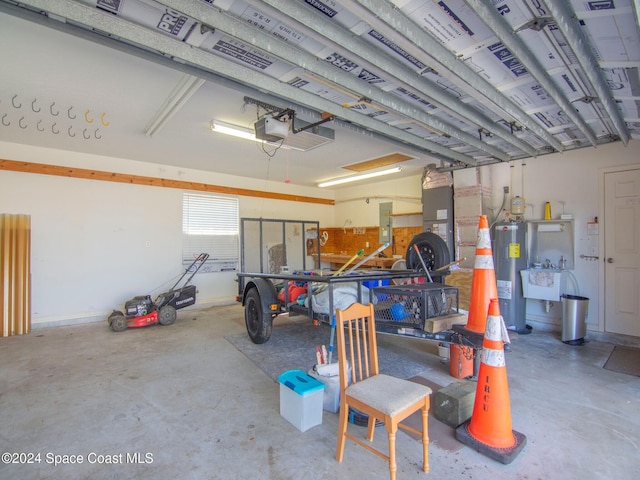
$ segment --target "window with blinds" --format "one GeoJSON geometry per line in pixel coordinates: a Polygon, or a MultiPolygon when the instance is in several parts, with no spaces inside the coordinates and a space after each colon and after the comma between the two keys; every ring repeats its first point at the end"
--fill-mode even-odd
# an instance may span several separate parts
{"type": "Polygon", "coordinates": [[[209,254],[209,258],[201,270],[205,272],[233,270],[237,270],[239,253],[239,207],[237,198],[191,193],[183,193],[183,265],[189,266],[199,254],[204,252],[209,254]]]}

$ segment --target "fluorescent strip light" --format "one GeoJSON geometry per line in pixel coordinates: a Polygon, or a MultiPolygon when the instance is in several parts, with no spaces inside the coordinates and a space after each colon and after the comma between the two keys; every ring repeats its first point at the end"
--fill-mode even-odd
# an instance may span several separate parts
{"type": "Polygon", "coordinates": [[[281,142],[269,142],[256,138],[254,129],[230,124],[215,119],[210,122],[210,127],[213,132],[220,133],[232,136],[265,144],[284,149],[291,149],[293,148],[281,142]]]}
{"type": "Polygon", "coordinates": [[[230,124],[216,120],[212,120],[210,125],[212,131],[241,138],[261,142],[255,136],[254,130],[247,128],[230,124]]]}
{"type": "Polygon", "coordinates": [[[185,74],[165,101],[156,114],[147,126],[145,130],[145,135],[152,136],[166,124],[169,120],[191,97],[206,81],[194,76],[185,74]]]}
{"type": "Polygon", "coordinates": [[[390,174],[395,173],[402,171],[402,168],[398,166],[391,168],[374,172],[367,173],[348,177],[344,177],[324,182],[318,183],[318,187],[327,187],[350,182],[371,178],[390,174]]]}

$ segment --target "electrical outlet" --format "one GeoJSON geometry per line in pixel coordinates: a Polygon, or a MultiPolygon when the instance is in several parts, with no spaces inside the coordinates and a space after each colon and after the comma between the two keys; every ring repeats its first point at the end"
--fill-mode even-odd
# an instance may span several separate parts
{"type": "Polygon", "coordinates": [[[369,248],[369,242],[366,242],[366,246],[365,244],[366,248],[369,248]]]}
{"type": "Polygon", "coordinates": [[[504,186],[503,189],[504,193],[507,194],[509,193],[509,186],[504,186]]]}

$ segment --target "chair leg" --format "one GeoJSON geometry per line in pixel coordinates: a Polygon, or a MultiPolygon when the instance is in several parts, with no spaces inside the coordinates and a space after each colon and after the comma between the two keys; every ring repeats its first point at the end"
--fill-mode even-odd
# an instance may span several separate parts
{"type": "Polygon", "coordinates": [[[376,418],[372,416],[369,416],[368,420],[367,431],[367,437],[366,437],[369,442],[372,442],[374,437],[375,428],[376,422],[376,418]]]}
{"type": "Polygon", "coordinates": [[[397,468],[395,450],[396,452],[396,432],[397,428],[391,426],[388,432],[389,459],[390,480],[395,480],[397,468]]]}
{"type": "Polygon", "coordinates": [[[428,445],[429,442],[428,429],[428,407],[423,405],[422,410],[422,432],[423,454],[423,471],[427,474],[429,471],[428,445]]]}
{"type": "Polygon", "coordinates": [[[348,412],[349,408],[346,403],[340,406],[339,418],[338,433],[337,443],[336,450],[336,460],[341,463],[343,459],[345,445],[348,416],[348,412]]]}

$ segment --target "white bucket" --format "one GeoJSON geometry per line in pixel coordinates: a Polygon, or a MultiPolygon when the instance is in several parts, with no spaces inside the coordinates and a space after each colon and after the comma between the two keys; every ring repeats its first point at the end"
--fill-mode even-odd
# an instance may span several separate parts
{"type": "Polygon", "coordinates": [[[438,346],[438,352],[440,359],[442,363],[446,363],[448,362],[450,357],[450,353],[449,344],[445,343],[439,343],[438,346]]]}

